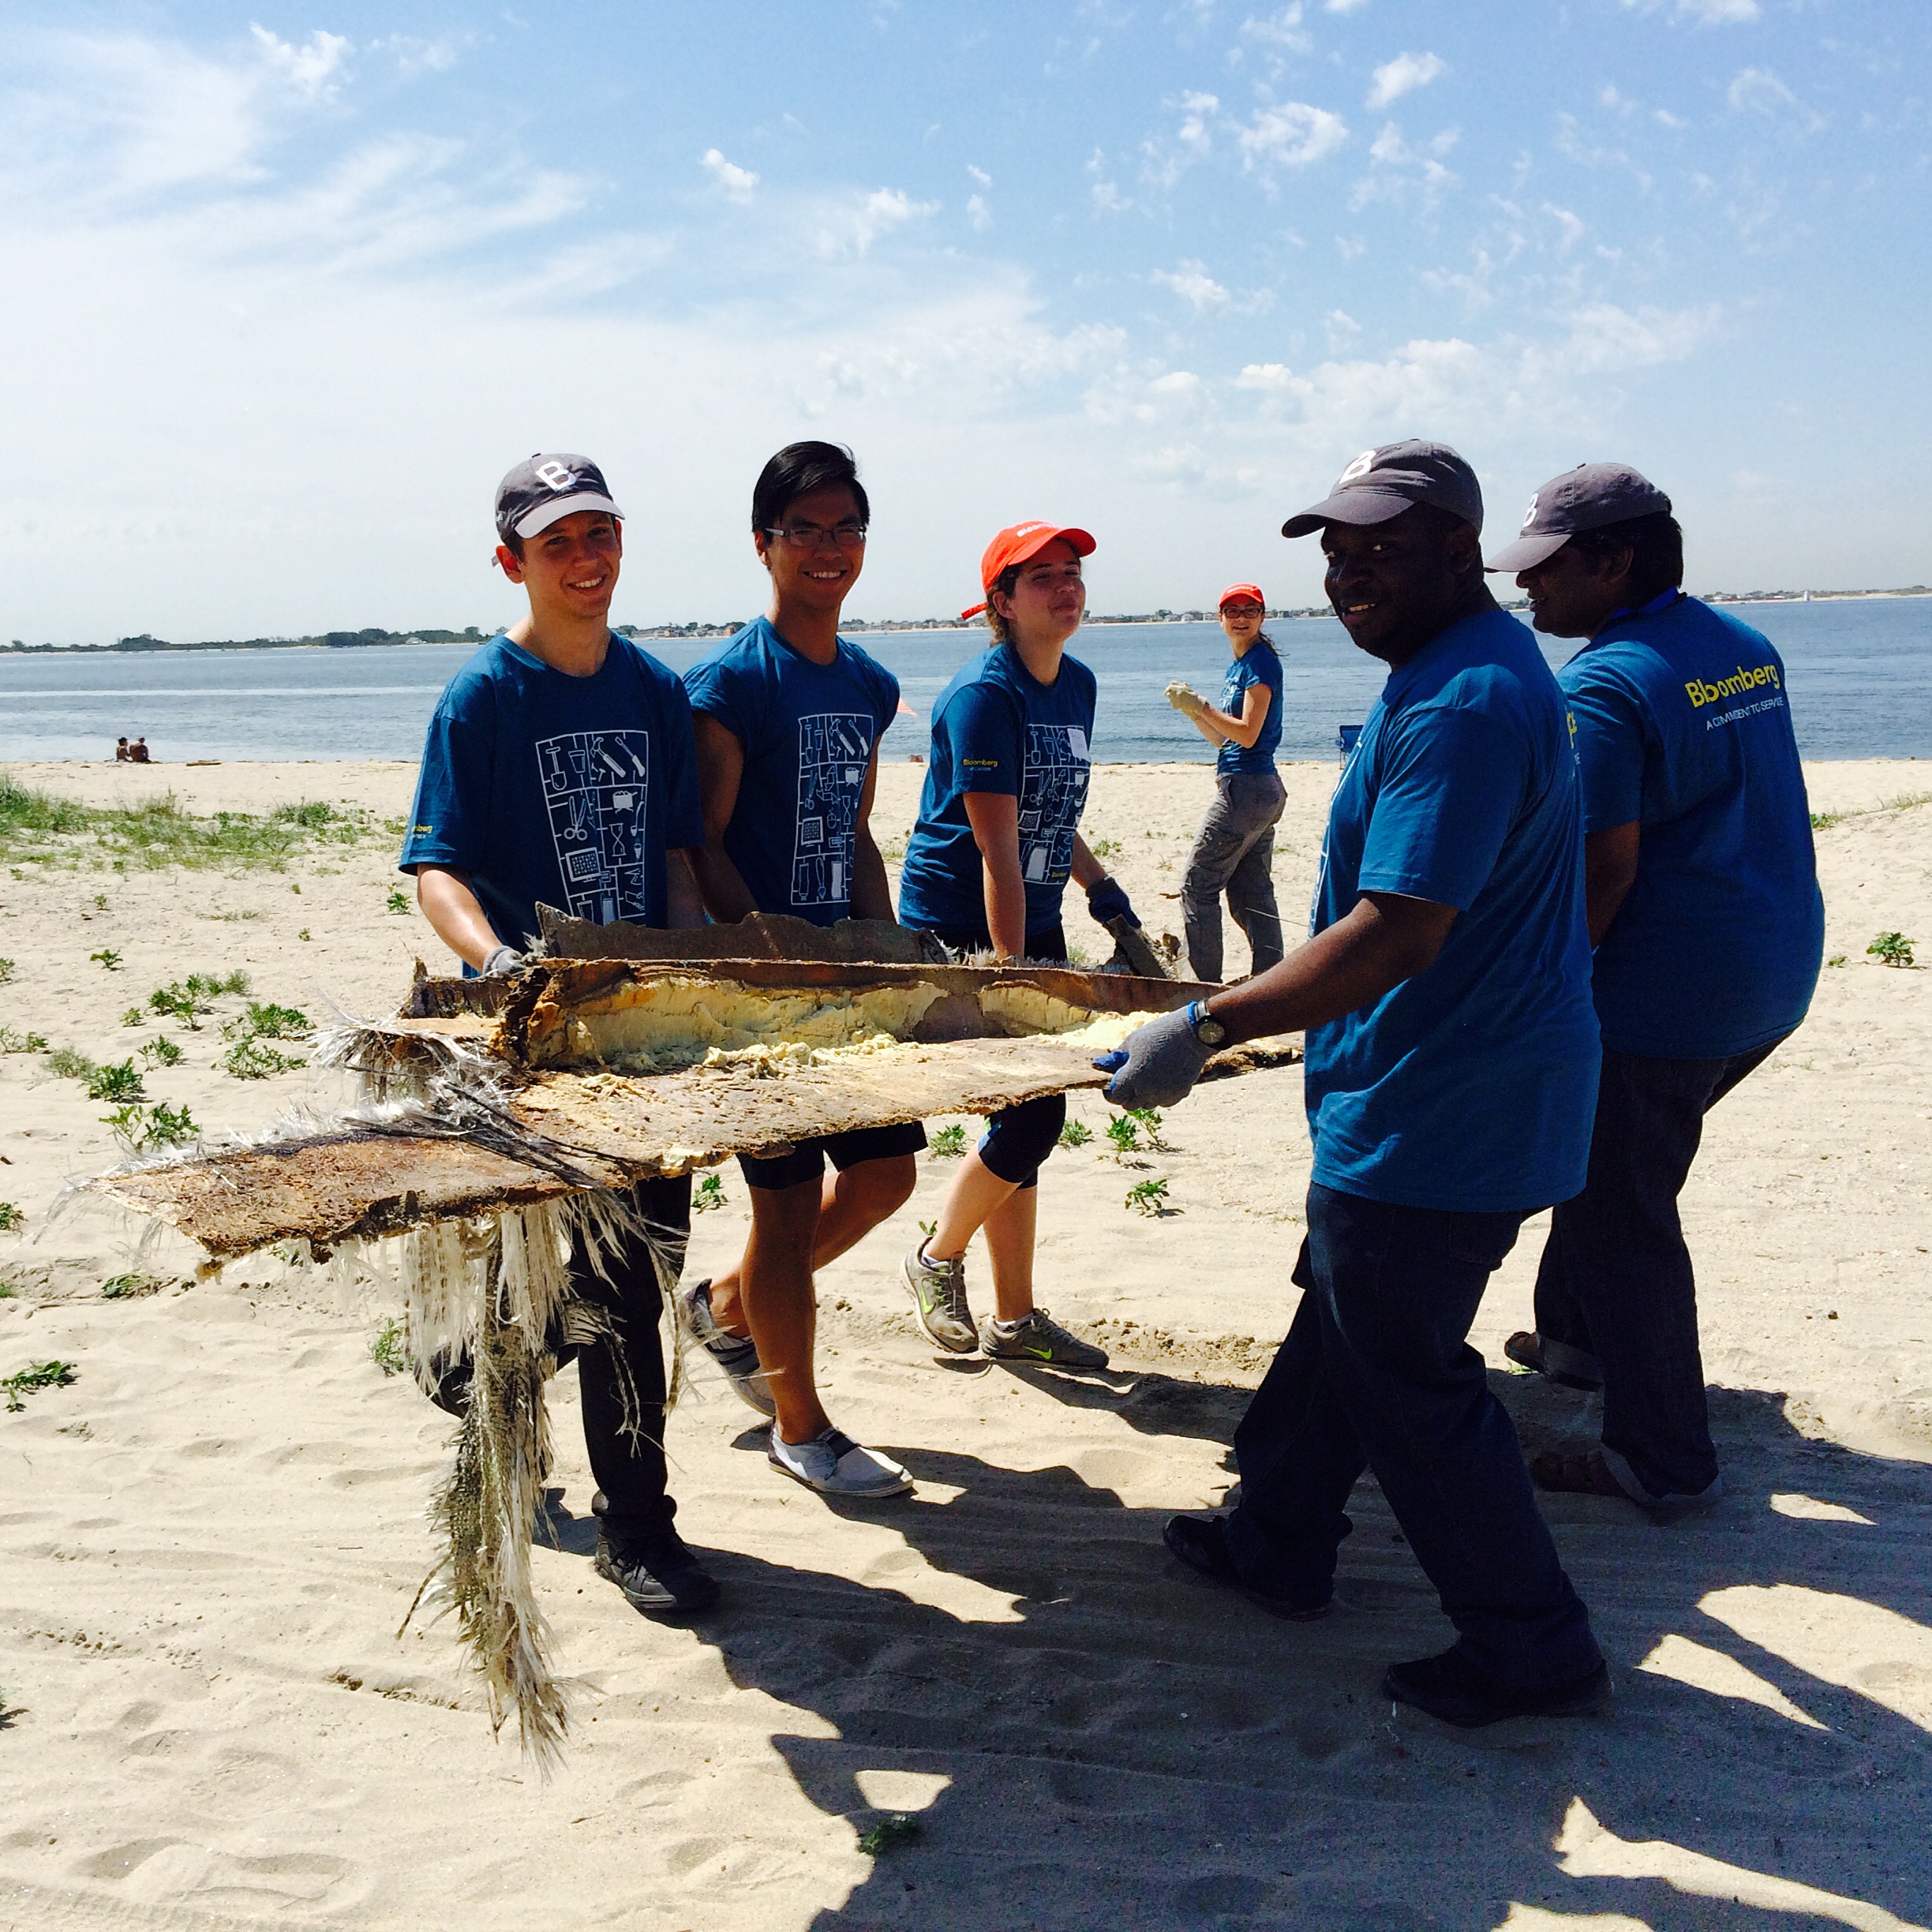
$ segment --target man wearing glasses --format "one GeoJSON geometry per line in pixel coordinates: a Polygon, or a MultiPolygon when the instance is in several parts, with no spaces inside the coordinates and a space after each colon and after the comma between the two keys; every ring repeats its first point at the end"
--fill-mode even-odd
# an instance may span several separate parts
{"type": "MultiPolygon", "coordinates": [[[[877,779],[878,744],[899,709],[897,680],[837,631],[841,606],[862,571],[870,507],[849,450],[816,440],[790,445],[769,459],[754,489],[752,537],[773,588],[769,612],[685,673],[695,722],[706,838],[697,868],[707,911],[722,923],[758,912],[792,915],[825,927],[846,918],[893,919],[885,866],[868,825],[877,779]]],[[[911,1487],[902,1466],[857,1444],[833,1426],[814,1387],[814,1272],[897,1210],[912,1194],[924,1130],[914,1123],[816,1138],[777,1158],[739,1157],[752,1200],[753,1226],[741,1265],[728,1275],[695,1284],[680,1297],[683,1319],[750,1405],[773,1417],[769,1458],[783,1473],[826,1493],[885,1496],[911,1487]]]]}

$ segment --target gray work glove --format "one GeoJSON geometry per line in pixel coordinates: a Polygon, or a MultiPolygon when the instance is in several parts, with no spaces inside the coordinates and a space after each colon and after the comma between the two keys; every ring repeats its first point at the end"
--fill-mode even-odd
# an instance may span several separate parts
{"type": "Polygon", "coordinates": [[[1171,707],[1190,718],[1197,716],[1207,708],[1205,700],[1184,682],[1176,680],[1166,686],[1165,695],[1171,707]]]}
{"type": "Polygon", "coordinates": [[[1193,1005],[1163,1013],[1132,1033],[1122,1047],[1095,1058],[1094,1066],[1114,1076],[1103,1091],[1103,1098],[1118,1106],[1132,1109],[1173,1106],[1188,1095],[1215,1049],[1200,1043],[1193,1029],[1193,1005]]]}
{"type": "Polygon", "coordinates": [[[484,976],[511,974],[521,970],[528,962],[526,955],[507,945],[500,945],[487,956],[481,970],[484,976]]]}

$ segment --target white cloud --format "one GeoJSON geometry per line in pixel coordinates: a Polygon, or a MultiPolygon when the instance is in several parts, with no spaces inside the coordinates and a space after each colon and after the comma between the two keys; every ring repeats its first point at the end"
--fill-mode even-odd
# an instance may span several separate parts
{"type": "Polygon", "coordinates": [[[819,252],[825,256],[865,255],[877,239],[908,223],[930,216],[939,210],[938,202],[915,202],[902,189],[880,189],[856,197],[854,200],[822,212],[817,242],[819,252]]]}
{"type": "Polygon", "coordinates": [[[1294,52],[1307,52],[1313,47],[1313,38],[1303,26],[1303,6],[1297,0],[1271,17],[1245,19],[1239,31],[1245,39],[1294,52]]]}
{"type": "Polygon", "coordinates": [[[337,79],[353,47],[348,39],[320,30],[313,31],[308,41],[298,47],[255,24],[250,28],[260,56],[268,66],[299,93],[310,98],[327,98],[335,93],[337,79]]]}
{"type": "Polygon", "coordinates": [[[975,230],[983,232],[993,225],[993,217],[983,197],[976,193],[969,197],[966,204],[966,212],[969,223],[975,230]]]}
{"type": "MultiPolygon", "coordinates": [[[[1688,17],[1703,25],[1716,25],[1747,24],[1758,20],[1761,12],[1759,0],[1671,0],[1676,15],[1688,17]]],[[[1656,11],[1661,0],[1622,0],[1626,8],[1647,13],[1656,11]]]]}
{"type": "Polygon", "coordinates": [[[974,164],[967,163],[966,170],[971,178],[982,188],[990,187],[994,180],[990,174],[974,164]]]}
{"type": "Polygon", "coordinates": [[[1361,324],[1339,308],[1330,310],[1324,319],[1329,350],[1332,355],[1343,354],[1358,340],[1361,332],[1361,324]]]}
{"type": "Polygon", "coordinates": [[[1305,103],[1291,102],[1259,110],[1252,124],[1240,129],[1238,141],[1246,168],[1275,166],[1297,167],[1312,164],[1339,148],[1347,140],[1347,128],[1339,115],[1305,103]]]}
{"type": "Polygon", "coordinates": [[[1155,271],[1150,279],[1157,284],[1166,287],[1200,315],[1226,308],[1232,300],[1229,290],[1211,277],[1200,260],[1183,260],[1175,271],[1155,271]]]}
{"type": "Polygon", "coordinates": [[[1430,84],[1447,70],[1447,64],[1432,52],[1417,54],[1405,52],[1374,69],[1367,103],[1372,110],[1384,107],[1406,93],[1430,84]]]}
{"type": "Polygon", "coordinates": [[[1753,66],[1743,69],[1731,83],[1726,96],[1733,110],[1752,113],[1783,122],[1804,133],[1815,133],[1825,125],[1822,118],[1803,103],[1783,81],[1769,70],[1753,66]]]}
{"type": "Polygon", "coordinates": [[[1337,14],[1346,14],[1357,10],[1368,3],[1368,0],[1325,0],[1326,11],[1337,14]]]}
{"type": "Polygon", "coordinates": [[[740,204],[749,203],[761,178],[758,174],[733,164],[716,147],[707,150],[701,158],[701,163],[728,198],[740,204]]]}
{"type": "Polygon", "coordinates": [[[1211,143],[1208,124],[1219,110],[1219,97],[1208,93],[1191,92],[1184,93],[1180,99],[1183,116],[1178,137],[1184,144],[1200,152],[1205,152],[1211,143]]]}
{"type": "Polygon", "coordinates": [[[399,73],[411,79],[425,73],[443,73],[454,67],[459,54],[456,40],[447,36],[433,39],[399,34],[376,39],[369,43],[369,51],[387,53],[394,61],[399,73]]]}

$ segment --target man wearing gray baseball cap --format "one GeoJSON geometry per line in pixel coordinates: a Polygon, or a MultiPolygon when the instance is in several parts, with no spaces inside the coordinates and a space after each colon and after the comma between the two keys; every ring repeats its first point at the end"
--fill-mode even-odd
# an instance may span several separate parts
{"type": "Polygon", "coordinates": [[[1459,1636],[1447,1653],[1391,1667],[1383,1692],[1458,1725],[1594,1709],[1609,1692],[1604,1662],[1537,1504],[1517,1436],[1466,1337],[1485,1287],[1528,1215],[1582,1187],[1598,1058],[1582,909],[1577,782],[1561,695],[1530,634],[1497,607],[1482,580],[1481,488],[1466,462],[1443,444],[1409,440],[1368,451],[1347,466],[1328,496],[1282,526],[1290,538],[1320,530],[1330,602],[1355,643],[1390,668],[1335,790],[1307,945],[1264,973],[1140,1028],[1114,1057],[1107,1098],[1126,1106],[1174,1104],[1219,1043],[1305,1029],[1305,1096],[1315,1157],[1295,1282],[1305,1290],[1286,1339],[1235,1433],[1239,1505],[1222,1516],[1170,1519],[1166,1546],[1190,1567],[1290,1619],[1320,1616],[1329,1605],[1354,1485],[1371,1467],[1459,1636]]]}
{"type": "Polygon", "coordinates": [[[1823,924],[1808,807],[1780,657],[1759,631],[1683,593],[1683,538],[1668,497],[1627,465],[1593,462],[1563,474],[1538,490],[1518,538],[1491,558],[1492,571],[1517,572],[1539,631],[1589,641],[1558,674],[1574,723],[1582,785],[1587,907],[1604,1058],[1586,1189],[1556,1209],[1535,1288],[1536,1330],[1508,1339],[1511,1357],[1567,1386],[1604,1391],[1601,1451],[1539,1455],[1532,1472],[1545,1488],[1623,1496],[1664,1515],[1713,1503],[1722,1486],[1707,1417],[1692,1267],[1677,1208],[1709,1110],[1771,1054],[1805,1017],[1820,966],[1823,924]]]}

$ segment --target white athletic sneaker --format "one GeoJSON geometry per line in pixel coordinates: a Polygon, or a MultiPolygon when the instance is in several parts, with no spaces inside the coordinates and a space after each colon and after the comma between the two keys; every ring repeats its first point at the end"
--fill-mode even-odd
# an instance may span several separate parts
{"type": "Polygon", "coordinates": [[[773,1466],[803,1484],[827,1494],[879,1498],[902,1493],[913,1487],[909,1473],[896,1462],[861,1446],[833,1427],[804,1444],[786,1443],[775,1421],[770,1432],[768,1458],[773,1466]]]}

